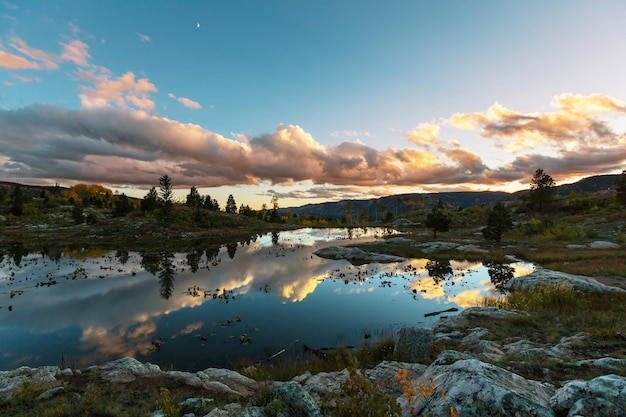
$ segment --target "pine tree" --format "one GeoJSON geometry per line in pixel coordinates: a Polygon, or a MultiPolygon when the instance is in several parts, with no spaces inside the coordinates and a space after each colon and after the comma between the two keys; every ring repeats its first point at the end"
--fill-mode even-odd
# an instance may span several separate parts
{"type": "Polygon", "coordinates": [[[23,194],[22,193],[21,188],[18,184],[14,189],[11,198],[11,214],[17,216],[21,216],[23,212],[24,200],[23,194]]]}
{"type": "Polygon", "coordinates": [[[155,187],[152,187],[143,199],[141,203],[141,210],[145,212],[152,212],[158,208],[159,204],[159,198],[155,187]]]}
{"type": "Polygon", "coordinates": [[[232,194],[228,196],[227,202],[225,207],[225,211],[228,213],[233,213],[233,214],[237,213],[237,206],[234,198],[232,194]]]}
{"type": "Polygon", "coordinates": [[[538,203],[540,211],[544,208],[544,204],[551,200],[554,192],[555,182],[552,177],[544,172],[543,169],[537,169],[531,181],[530,194],[530,198],[533,203],[538,203]]]}
{"type": "Polygon", "coordinates": [[[436,240],[438,232],[444,232],[448,231],[451,223],[451,218],[444,209],[443,204],[441,200],[439,200],[437,205],[431,209],[431,212],[427,215],[425,223],[426,227],[431,228],[433,232],[434,237],[436,240]]]}
{"type": "Polygon", "coordinates": [[[510,211],[502,202],[498,202],[489,210],[488,215],[487,224],[482,233],[485,239],[500,242],[503,234],[513,227],[510,211]]]}
{"type": "Polygon", "coordinates": [[[172,199],[173,191],[172,182],[170,177],[164,174],[159,180],[160,187],[159,198],[160,196],[161,209],[160,213],[162,222],[164,227],[168,227],[171,222],[171,215],[173,208],[173,203],[172,199]]]}

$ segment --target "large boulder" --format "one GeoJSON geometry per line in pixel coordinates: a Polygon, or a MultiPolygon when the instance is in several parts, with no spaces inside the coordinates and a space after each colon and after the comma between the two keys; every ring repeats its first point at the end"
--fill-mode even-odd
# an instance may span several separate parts
{"type": "Polygon", "coordinates": [[[158,365],[147,363],[142,363],[135,359],[130,357],[125,357],[107,363],[102,365],[89,367],[86,371],[97,373],[101,375],[106,380],[110,382],[131,382],[140,377],[160,376],[162,372],[158,365]]]}
{"type": "Polygon", "coordinates": [[[293,381],[290,381],[279,385],[272,390],[274,394],[283,404],[287,412],[287,415],[294,415],[306,417],[323,417],[320,407],[311,394],[307,391],[297,382],[293,381]]]}
{"type": "Polygon", "coordinates": [[[427,328],[408,328],[400,328],[394,335],[395,346],[394,344],[394,354],[400,361],[420,363],[426,363],[430,361],[430,352],[433,342],[433,333],[431,329],[427,328]]]}
{"type": "MultiPolygon", "coordinates": [[[[451,356],[445,351],[426,370],[419,380],[422,389],[417,390],[416,398],[409,402],[405,394],[398,399],[403,409],[403,415],[449,415],[452,407],[461,415],[469,417],[490,416],[544,416],[548,417],[555,415],[550,406],[550,399],[556,391],[552,385],[526,379],[518,375],[496,366],[476,359],[461,359],[451,363],[451,356]],[[423,390],[426,396],[422,395],[423,390]]],[[[457,355],[460,359],[464,356],[457,355]]]]}
{"type": "Polygon", "coordinates": [[[522,290],[526,290],[535,288],[539,286],[570,286],[576,289],[587,291],[600,292],[616,291],[621,292],[626,292],[626,290],[619,288],[605,285],[590,277],[579,275],[568,274],[562,272],[544,269],[539,269],[526,276],[513,277],[505,286],[508,291],[522,290]]]}
{"type": "Polygon", "coordinates": [[[396,256],[370,252],[367,252],[361,249],[352,247],[339,247],[335,246],[320,249],[313,253],[316,255],[323,258],[337,260],[347,260],[353,264],[357,265],[371,263],[384,263],[401,262],[405,260],[404,258],[396,256]]]}
{"type": "Polygon", "coordinates": [[[572,381],[566,384],[556,392],[550,401],[553,409],[560,415],[574,416],[575,415],[601,417],[616,416],[624,416],[626,408],[626,378],[611,374],[598,377],[588,381],[572,381]]]}
{"type": "Polygon", "coordinates": [[[44,389],[56,387],[62,384],[55,377],[61,372],[58,366],[44,366],[37,368],[32,368],[24,366],[15,370],[7,371],[0,371],[0,401],[12,396],[14,392],[19,391],[25,383],[29,383],[35,389],[44,389]]]}

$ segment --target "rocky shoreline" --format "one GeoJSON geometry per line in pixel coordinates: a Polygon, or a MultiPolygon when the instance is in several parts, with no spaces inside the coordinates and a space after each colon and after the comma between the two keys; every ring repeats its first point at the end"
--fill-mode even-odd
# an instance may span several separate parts
{"type": "MultiPolygon", "coordinates": [[[[626,377],[626,359],[609,357],[595,358],[579,358],[575,351],[575,345],[589,336],[585,332],[564,337],[553,346],[541,346],[530,340],[519,340],[501,343],[488,339],[489,330],[474,325],[477,318],[495,321],[528,314],[522,311],[508,310],[491,307],[471,307],[454,316],[440,318],[431,328],[404,328],[396,333],[395,356],[399,361],[385,361],[366,371],[364,375],[400,405],[403,416],[424,415],[449,416],[452,409],[460,416],[626,416],[626,377]],[[559,381],[556,385],[539,378],[531,379],[519,376],[504,358],[513,357],[531,361],[541,358],[571,367],[593,367],[596,376],[586,380],[559,381]],[[428,386],[427,395],[406,396],[406,380],[417,381],[428,386]],[[430,356],[436,346],[446,346],[433,360],[430,356]],[[398,380],[397,375],[406,375],[405,383],[398,380]]],[[[201,389],[202,398],[189,398],[182,405],[186,417],[216,417],[285,415],[322,416],[322,398],[342,394],[342,385],[349,377],[349,370],[314,374],[306,373],[284,382],[276,381],[258,382],[232,370],[211,368],[196,372],[165,371],[156,365],[139,362],[132,358],[122,358],[115,361],[81,370],[63,369],[53,365],[36,368],[22,367],[12,371],[0,371],[0,402],[10,399],[27,382],[42,392],[38,399],[44,400],[65,393],[68,378],[83,376],[96,377],[107,383],[123,384],[151,380],[171,381],[201,389]],[[284,412],[270,415],[265,407],[241,405],[264,389],[270,389],[274,397],[281,401],[284,412]],[[214,397],[239,399],[204,412],[214,397]]],[[[540,283],[577,285],[591,291],[625,291],[604,285],[590,278],[543,270],[508,283],[510,289],[526,287],[540,283]]],[[[549,369],[539,369],[540,373],[548,373],[549,369]]],[[[152,416],[163,415],[155,411],[152,416]]]]}

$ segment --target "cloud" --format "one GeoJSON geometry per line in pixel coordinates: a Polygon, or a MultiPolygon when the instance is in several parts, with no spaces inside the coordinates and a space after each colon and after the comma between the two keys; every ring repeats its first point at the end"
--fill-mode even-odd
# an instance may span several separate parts
{"type": "Polygon", "coordinates": [[[108,71],[98,73],[92,72],[84,72],[80,73],[80,77],[85,80],[91,82],[96,86],[92,87],[80,86],[81,94],[79,95],[82,105],[87,108],[105,107],[111,105],[115,105],[121,108],[132,107],[147,111],[153,110],[155,106],[154,101],[150,98],[150,94],[158,91],[155,85],[146,78],[135,79],[135,74],[130,71],[117,78],[112,78],[108,71]]]}
{"type": "Polygon", "coordinates": [[[13,50],[17,51],[20,55],[8,52],[0,44],[0,67],[11,69],[30,69],[45,70],[58,69],[58,64],[54,61],[54,56],[44,51],[29,46],[21,39],[17,37],[11,37],[9,40],[9,45],[13,50]]]}
{"type": "Polygon", "coordinates": [[[330,133],[331,138],[332,137],[370,137],[372,133],[365,131],[361,131],[351,130],[353,131],[345,130],[336,130],[330,133]]]}
{"type": "Polygon", "coordinates": [[[444,142],[438,124],[419,124],[417,130],[404,134],[416,147],[377,149],[359,141],[323,145],[300,126],[279,124],[271,133],[255,135],[235,134],[228,138],[195,124],[185,124],[150,113],[154,106],[151,96],[158,89],[146,78],[137,79],[131,71],[116,79],[105,68],[98,71],[91,69],[79,73],[80,79],[94,86],[81,88],[82,109],[74,110],[39,104],[15,110],[0,110],[0,152],[4,157],[0,165],[4,177],[37,183],[44,181],[91,182],[120,186],[150,187],[158,177],[167,172],[179,187],[197,186],[202,187],[243,184],[308,185],[308,189],[291,191],[278,197],[307,197],[356,195],[366,187],[369,195],[376,195],[389,187],[478,187],[495,186],[516,181],[527,182],[537,167],[544,167],[555,180],[569,176],[620,170],[626,160],[626,135],[613,132],[603,116],[625,113],[623,102],[604,96],[559,95],[554,100],[555,112],[523,114],[496,104],[485,112],[454,116],[439,123],[448,129],[453,121],[467,128],[469,120],[481,141],[492,141],[501,147],[526,139],[531,132],[536,139],[500,166],[488,167],[479,153],[455,140],[444,142]],[[551,153],[536,151],[538,144],[551,146],[551,153]]]}
{"type": "Polygon", "coordinates": [[[168,97],[169,97],[177,101],[182,104],[186,107],[193,109],[200,109],[201,107],[200,103],[184,97],[178,97],[176,96],[172,93],[168,93],[168,97]]]}
{"type": "Polygon", "coordinates": [[[141,42],[151,42],[151,38],[147,35],[139,33],[140,32],[135,31],[135,33],[139,38],[141,42]]]}
{"type": "Polygon", "coordinates": [[[60,57],[63,60],[72,62],[79,66],[83,67],[87,67],[89,65],[87,60],[90,56],[88,50],[88,45],[83,42],[79,40],[74,40],[68,43],[60,43],[63,47],[63,51],[60,57]]]}

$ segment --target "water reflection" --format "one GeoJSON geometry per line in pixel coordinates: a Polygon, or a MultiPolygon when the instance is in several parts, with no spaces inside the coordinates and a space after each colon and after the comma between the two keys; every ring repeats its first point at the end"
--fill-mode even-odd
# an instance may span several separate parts
{"type": "Polygon", "coordinates": [[[496,293],[503,277],[533,268],[530,264],[486,265],[475,262],[436,262],[425,259],[411,259],[404,262],[355,266],[346,261],[329,261],[312,255],[318,248],[340,244],[345,238],[371,240],[384,234],[384,230],[304,229],[252,237],[241,242],[225,245],[205,244],[187,253],[175,253],[165,248],[147,254],[121,250],[88,252],[99,256],[86,259],[86,253],[74,249],[51,253],[12,251],[0,263],[0,338],[3,342],[3,354],[0,358],[0,369],[10,369],[22,365],[58,364],[61,357],[72,363],[82,366],[126,356],[188,370],[204,369],[209,366],[228,366],[243,356],[255,359],[265,358],[298,340],[309,346],[359,345],[364,334],[380,334],[403,325],[427,326],[432,322],[423,317],[426,312],[475,305],[479,297],[496,293]]]}

